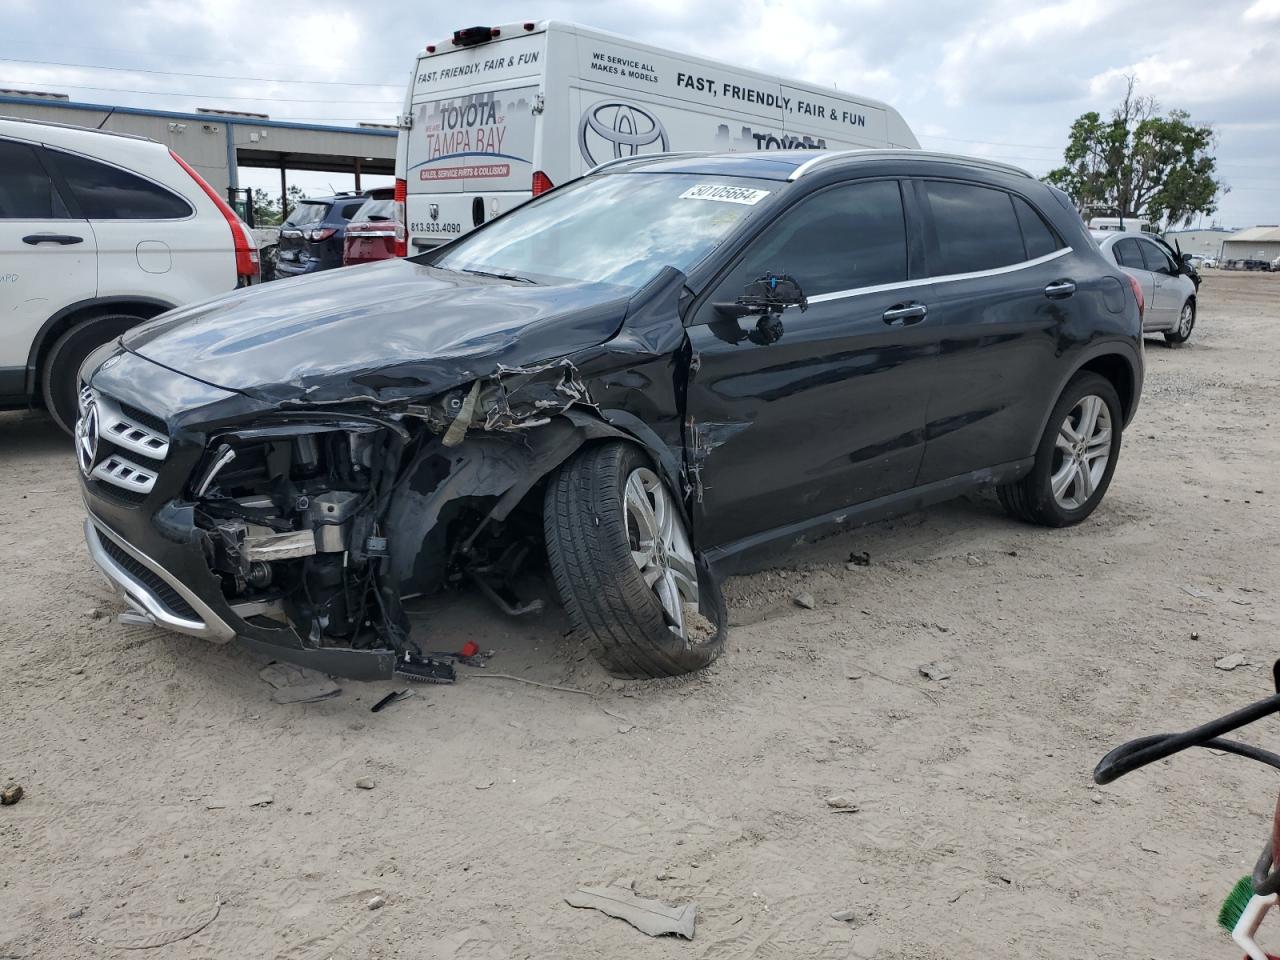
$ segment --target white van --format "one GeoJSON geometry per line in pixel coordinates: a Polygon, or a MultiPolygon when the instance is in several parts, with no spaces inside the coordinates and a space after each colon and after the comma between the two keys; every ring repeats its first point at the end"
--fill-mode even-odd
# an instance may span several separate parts
{"type": "Polygon", "coordinates": [[[1140,233],[1158,236],[1161,232],[1155,224],[1133,218],[1125,219],[1117,217],[1093,217],[1088,222],[1088,227],[1092,230],[1102,232],[1140,233]]]}
{"type": "Polygon", "coordinates": [[[571,23],[540,21],[458,30],[449,41],[428,45],[418,59],[408,91],[397,151],[397,199],[407,204],[401,212],[408,229],[407,252],[412,253],[451,240],[528,199],[609,160],[648,152],[919,147],[917,140],[896,110],[878,101],[660,49],[571,23]]]}

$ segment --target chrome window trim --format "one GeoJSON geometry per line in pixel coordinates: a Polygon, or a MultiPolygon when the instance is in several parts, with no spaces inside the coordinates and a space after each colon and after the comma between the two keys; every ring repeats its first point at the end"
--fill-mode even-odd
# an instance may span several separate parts
{"type": "Polygon", "coordinates": [[[1073,252],[1073,247],[1066,246],[1050,254],[1030,260],[987,270],[914,279],[830,292],[806,298],[809,304],[822,303],[865,294],[912,288],[936,283],[951,282],[997,276],[1013,272],[1047,263],[1073,252]]]}

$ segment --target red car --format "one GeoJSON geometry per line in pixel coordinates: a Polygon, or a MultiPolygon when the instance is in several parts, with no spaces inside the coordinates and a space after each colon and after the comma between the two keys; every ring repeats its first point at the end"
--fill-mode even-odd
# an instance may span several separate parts
{"type": "Polygon", "coordinates": [[[398,255],[397,244],[403,245],[406,238],[404,225],[398,219],[392,188],[377,188],[369,191],[369,197],[352,218],[346,228],[342,262],[344,266],[392,258],[398,255]]]}

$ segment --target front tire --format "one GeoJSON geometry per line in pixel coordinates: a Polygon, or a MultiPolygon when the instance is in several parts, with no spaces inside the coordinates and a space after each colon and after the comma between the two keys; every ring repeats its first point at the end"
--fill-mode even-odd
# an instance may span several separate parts
{"type": "Polygon", "coordinates": [[[579,452],[550,480],[544,500],[544,531],[551,569],[560,596],[576,632],[591,642],[599,660],[614,675],[626,678],[676,676],[705,667],[717,658],[724,647],[727,620],[723,596],[714,580],[693,553],[679,506],[647,457],[633,445],[611,441],[579,452]]]}
{"type": "Polygon", "coordinates": [[[1194,328],[1196,317],[1195,305],[1194,301],[1189,299],[1184,304],[1179,316],[1178,324],[1173,330],[1165,331],[1164,336],[1167,343],[1172,346],[1179,346],[1188,340],[1194,328]]]}
{"type": "Polygon", "coordinates": [[[97,317],[77,324],[65,332],[55,341],[44,362],[41,377],[42,393],[46,409],[53,420],[66,434],[71,434],[78,415],[78,375],[80,367],[92,352],[142,322],[142,318],[131,315],[120,314],[97,317]]]}
{"type": "Polygon", "coordinates": [[[1037,450],[1032,470],[1020,480],[997,487],[998,495],[1007,512],[1018,519],[1044,526],[1061,527],[1080,523],[1094,511],[1105,494],[1115,469],[1120,449],[1123,417],[1118,395],[1110,382],[1098,374],[1086,372],[1077,375],[1070,381],[1055,405],[1037,450]]]}

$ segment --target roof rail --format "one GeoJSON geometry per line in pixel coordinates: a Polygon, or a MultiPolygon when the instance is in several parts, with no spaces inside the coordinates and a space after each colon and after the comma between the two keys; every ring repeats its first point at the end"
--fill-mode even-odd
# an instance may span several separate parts
{"type": "MultiPolygon", "coordinates": [[[[159,142],[148,136],[120,131],[100,129],[76,124],[71,124],[12,115],[0,114],[0,120],[70,130],[92,133],[154,143],[159,142]]],[[[43,101],[32,99],[33,103],[44,105],[55,103],[65,106],[65,101],[43,101]]]]}
{"type": "Polygon", "coordinates": [[[901,160],[915,160],[971,166],[1033,179],[1033,175],[1019,167],[988,159],[914,149],[902,150],[866,148],[823,152],[796,167],[788,177],[788,181],[794,181],[818,167],[837,161],[876,160],[884,159],[901,160]]]}
{"type": "Polygon", "coordinates": [[[596,165],[588,170],[583,176],[592,175],[604,169],[632,162],[646,162],[656,160],[662,160],[686,157],[693,157],[714,155],[714,151],[668,151],[664,152],[640,154],[612,159],[596,165]]]}

